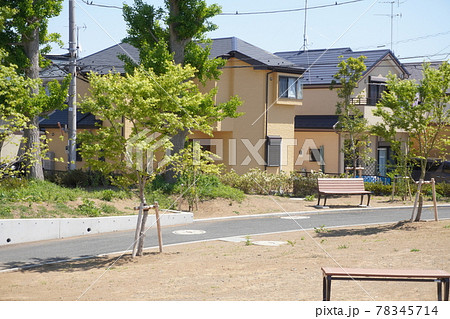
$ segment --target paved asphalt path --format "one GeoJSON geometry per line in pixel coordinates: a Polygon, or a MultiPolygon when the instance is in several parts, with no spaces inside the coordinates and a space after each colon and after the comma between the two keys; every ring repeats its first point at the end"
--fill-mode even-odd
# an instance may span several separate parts
{"type": "MultiPolygon", "coordinates": [[[[255,217],[236,216],[237,218],[197,220],[192,224],[180,226],[163,227],[162,234],[164,245],[170,245],[240,236],[242,237],[251,235],[295,231],[301,231],[324,225],[326,228],[343,226],[381,224],[409,220],[411,216],[412,208],[408,207],[379,209],[367,208],[340,210],[319,210],[312,212],[287,213],[280,215],[262,215],[255,217]],[[202,234],[177,234],[173,232],[184,230],[195,231],[202,231],[202,234]]],[[[27,267],[35,265],[79,258],[85,258],[105,254],[131,250],[134,237],[134,231],[117,232],[63,239],[20,244],[0,247],[0,271],[20,267],[27,267]]],[[[145,248],[158,247],[156,231],[152,228],[146,233],[145,248]]],[[[450,205],[439,207],[439,219],[450,219],[450,205]]],[[[423,220],[434,219],[433,209],[425,206],[422,216],[423,220]]]]}

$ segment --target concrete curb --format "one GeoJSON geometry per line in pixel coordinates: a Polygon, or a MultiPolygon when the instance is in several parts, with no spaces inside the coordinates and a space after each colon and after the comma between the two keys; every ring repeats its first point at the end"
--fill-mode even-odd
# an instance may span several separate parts
{"type": "MultiPolygon", "coordinates": [[[[137,215],[131,215],[129,216],[120,216],[89,218],[73,218],[39,219],[0,219],[0,247],[6,245],[36,241],[71,237],[135,229],[137,221],[137,215]]],[[[184,212],[166,213],[162,209],[160,218],[161,226],[167,226],[193,223],[193,214],[184,212]]],[[[148,215],[147,227],[156,227],[156,220],[155,215],[148,215]]]]}

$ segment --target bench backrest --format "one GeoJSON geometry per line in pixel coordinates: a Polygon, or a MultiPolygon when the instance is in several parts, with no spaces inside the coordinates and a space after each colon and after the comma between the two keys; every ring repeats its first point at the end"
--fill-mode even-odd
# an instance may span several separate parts
{"type": "Polygon", "coordinates": [[[324,192],[341,191],[343,190],[352,192],[353,191],[357,192],[360,191],[365,191],[364,182],[363,178],[318,178],[317,183],[318,181],[318,190],[324,192]]]}

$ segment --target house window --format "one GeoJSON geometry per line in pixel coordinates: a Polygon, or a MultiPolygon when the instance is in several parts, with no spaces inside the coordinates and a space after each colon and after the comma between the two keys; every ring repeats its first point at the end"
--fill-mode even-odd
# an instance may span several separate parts
{"type": "Polygon", "coordinates": [[[279,136],[267,136],[266,147],[266,152],[267,166],[270,167],[277,167],[281,166],[281,144],[282,138],[279,136]]]}
{"type": "Polygon", "coordinates": [[[214,153],[214,151],[211,144],[209,139],[189,139],[188,143],[191,145],[195,142],[200,144],[200,147],[202,151],[206,151],[214,153]]]}
{"type": "Polygon", "coordinates": [[[368,101],[368,105],[376,105],[381,98],[382,94],[382,92],[386,90],[386,79],[381,77],[375,77],[371,76],[369,80],[368,93],[369,96],[368,101]]]}
{"type": "Polygon", "coordinates": [[[76,161],[79,162],[83,161],[81,154],[81,149],[82,145],[79,141],[76,145],[76,161]]]}
{"type": "Polygon", "coordinates": [[[320,153],[320,149],[310,149],[310,162],[320,162],[321,155],[320,153]]]}
{"type": "Polygon", "coordinates": [[[320,148],[318,149],[310,149],[310,162],[316,162],[320,166],[320,170],[324,173],[325,173],[325,169],[324,152],[324,146],[320,146],[320,148]]]}
{"type": "Polygon", "coordinates": [[[279,76],[279,98],[300,99],[302,99],[302,83],[300,79],[301,78],[295,77],[279,76]]]}

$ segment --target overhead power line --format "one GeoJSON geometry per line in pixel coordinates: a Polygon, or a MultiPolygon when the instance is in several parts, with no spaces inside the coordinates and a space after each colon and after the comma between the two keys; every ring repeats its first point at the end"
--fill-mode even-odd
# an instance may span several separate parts
{"type": "Polygon", "coordinates": [[[336,1],[332,4],[323,5],[315,6],[304,8],[286,9],[282,10],[262,11],[250,12],[243,12],[235,11],[234,13],[230,12],[225,12],[218,15],[221,15],[232,16],[232,15],[236,16],[237,15],[251,15],[270,14],[285,13],[301,11],[309,10],[314,9],[318,9],[330,7],[334,7],[363,1],[365,0],[352,0],[350,1],[338,2],[336,1]]]}
{"type": "Polygon", "coordinates": [[[119,9],[121,10],[124,8],[122,7],[111,5],[99,4],[95,3],[92,1],[84,0],[80,0],[84,3],[88,5],[100,7],[105,8],[119,9]]]}
{"type": "MultiPolygon", "coordinates": [[[[393,44],[398,44],[412,42],[416,41],[425,40],[429,38],[441,36],[445,35],[450,34],[450,29],[449,31],[432,34],[426,35],[408,39],[400,40],[393,42],[393,44]]],[[[380,48],[386,46],[386,44],[382,44],[380,45],[374,45],[359,47],[355,48],[355,50],[375,48],[380,48]]]]}
{"type": "MultiPolygon", "coordinates": [[[[314,9],[318,9],[330,7],[334,7],[363,1],[365,0],[352,0],[340,2],[336,1],[332,4],[328,4],[324,5],[314,6],[306,8],[285,9],[283,10],[261,11],[251,12],[242,12],[236,11],[232,13],[230,12],[226,13],[226,12],[218,14],[225,16],[248,15],[272,14],[282,13],[286,13],[314,9]]],[[[118,6],[94,3],[94,1],[84,0],[80,0],[84,3],[88,5],[106,8],[117,9],[123,10],[123,7],[118,6]]]]}

